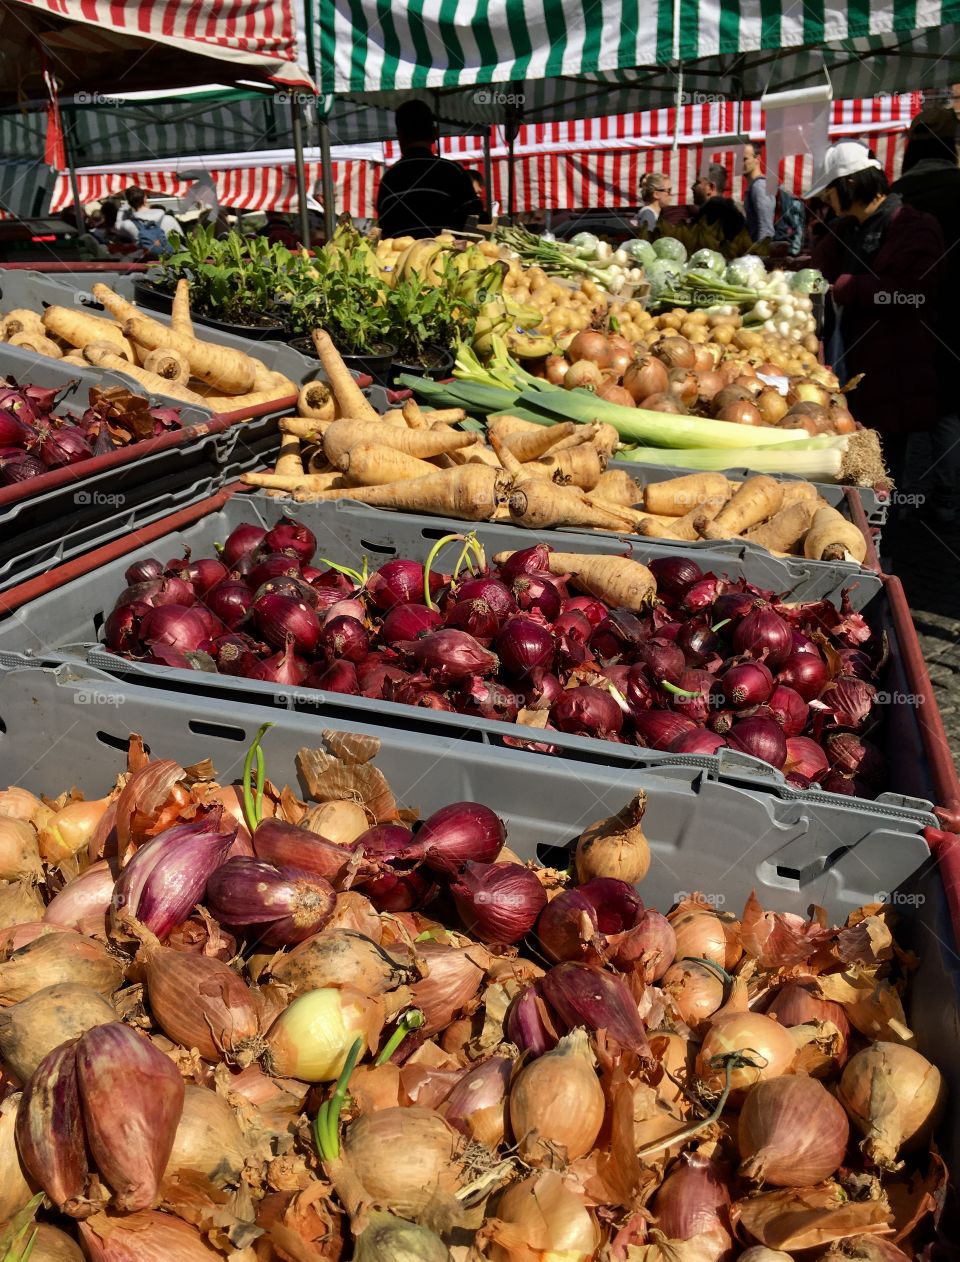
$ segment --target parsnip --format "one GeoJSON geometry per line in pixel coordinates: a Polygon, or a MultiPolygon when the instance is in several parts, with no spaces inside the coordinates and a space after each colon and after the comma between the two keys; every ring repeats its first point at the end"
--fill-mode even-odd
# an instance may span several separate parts
{"type": "Polygon", "coordinates": [[[475,436],[466,433],[442,432],[432,430],[418,431],[382,425],[378,419],[376,424],[357,419],[343,419],[333,422],[324,434],[324,448],[331,464],[337,465],[341,456],[360,442],[380,443],[421,459],[425,459],[471,445],[475,436]]]}
{"type": "Polygon", "coordinates": [[[804,542],[803,555],[810,559],[830,561],[853,560],[862,564],[866,557],[867,543],[862,531],[833,507],[817,509],[804,542]]]}
{"type": "Polygon", "coordinates": [[[152,393],[164,394],[182,401],[205,407],[209,406],[209,401],[187,388],[168,381],[136,365],[128,363],[110,345],[93,343],[84,348],[84,356],[89,363],[125,374],[152,393]]]}
{"type": "Polygon", "coordinates": [[[188,337],[153,319],[139,315],[124,322],[124,333],[136,343],[149,349],[172,348],[185,356],[190,365],[191,374],[199,380],[217,388],[224,395],[237,396],[253,393],[257,374],[253,360],[243,351],[188,337]]]}
{"type": "Polygon", "coordinates": [[[342,473],[347,484],[355,486],[368,486],[383,485],[428,475],[436,471],[434,467],[425,461],[380,443],[364,442],[355,445],[337,460],[337,466],[342,473]]]}
{"type": "MultiPolygon", "coordinates": [[[[656,600],[656,582],[650,570],[639,562],[618,556],[580,554],[554,551],[549,554],[547,562],[549,572],[555,575],[570,575],[570,582],[575,588],[604,602],[611,607],[623,607],[639,613],[656,600]]],[[[493,559],[498,564],[510,557],[513,552],[500,552],[493,559]]]]}
{"type": "Polygon", "coordinates": [[[777,513],[782,505],[783,495],[783,485],[769,476],[760,474],[746,479],[713,520],[698,519],[696,525],[703,537],[710,539],[720,539],[738,536],[751,526],[757,525],[777,513]]]}
{"type": "Polygon", "coordinates": [[[650,482],[644,488],[643,506],[655,514],[682,516],[707,500],[722,496],[726,499],[732,493],[727,478],[721,473],[704,472],[675,477],[667,480],[650,482]]]}
{"type": "Polygon", "coordinates": [[[815,502],[807,499],[796,499],[763,523],[746,531],[743,537],[772,551],[790,552],[805,535],[809,529],[816,510],[815,502]]]}

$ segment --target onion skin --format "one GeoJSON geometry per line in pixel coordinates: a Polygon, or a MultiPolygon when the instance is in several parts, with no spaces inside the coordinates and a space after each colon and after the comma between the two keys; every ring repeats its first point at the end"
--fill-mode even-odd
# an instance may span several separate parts
{"type": "Polygon", "coordinates": [[[28,1081],[48,1054],[69,1040],[75,1040],[95,1025],[114,1022],[117,1015],[111,1003],[102,995],[91,988],[67,983],[44,988],[21,1002],[0,1011],[0,1057],[24,1083],[28,1081]]]}
{"type": "Polygon", "coordinates": [[[168,1259],[172,1262],[222,1262],[223,1254],[207,1245],[195,1228],[170,1214],[148,1211],[124,1216],[99,1215],[80,1225],[80,1232],[86,1254],[91,1262],[160,1262],[168,1259]]]}
{"type": "Polygon", "coordinates": [[[852,1056],[844,1070],[838,1089],[838,1098],[854,1125],[864,1137],[860,1146],[865,1156],[883,1169],[895,1168],[897,1153],[902,1149],[910,1150],[924,1144],[936,1124],[945,1100],[944,1084],[938,1069],[917,1052],[901,1044],[878,1041],[852,1056]]]}
{"type": "Polygon", "coordinates": [[[806,1070],[812,1077],[820,1078],[829,1076],[835,1069],[842,1068],[848,1057],[847,1049],[850,1033],[850,1025],[842,1004],[820,998],[815,992],[816,980],[807,981],[800,980],[786,984],[780,988],[766,1009],[767,1015],[775,1016],[781,1024],[788,1028],[814,1021],[833,1023],[840,1035],[840,1044],[834,1055],[824,1055],[822,1064],[812,1067],[808,1056],[804,1062],[806,1070]]]}
{"type": "Polygon", "coordinates": [[[448,1123],[462,1134],[495,1150],[504,1138],[507,1118],[507,1094],[513,1067],[512,1059],[501,1056],[494,1056],[477,1066],[460,1079],[446,1099],[441,1110],[448,1123]]]}
{"type": "Polygon", "coordinates": [[[754,1085],[745,1100],[738,1120],[738,1143],[742,1161],[738,1173],[755,1181],[784,1187],[812,1185],[830,1177],[843,1162],[849,1138],[849,1123],[843,1107],[816,1079],[800,1075],[786,1075],[754,1085]]]}
{"type": "Polygon", "coordinates": [[[184,1084],[175,1066],[146,1038],[117,1022],[91,1029],[79,1041],[76,1052],[76,1070],[90,1153],[100,1174],[114,1192],[114,1206],[127,1214],[152,1206],[171,1150],[184,1101],[184,1084]]]}
{"type": "Polygon", "coordinates": [[[520,1071],[510,1091],[510,1124],[522,1156],[529,1164],[538,1165],[548,1159],[552,1148],[561,1148],[567,1161],[573,1161],[591,1151],[602,1126],[606,1110],[604,1093],[594,1070],[594,1059],[584,1030],[575,1030],[560,1040],[555,1049],[544,1054],[520,1071]]]}
{"type": "Polygon", "coordinates": [[[169,1038],[186,1048],[196,1048],[205,1059],[216,1063],[222,1058],[247,1064],[253,1055],[242,1055],[259,1033],[257,1006],[253,995],[242,979],[223,962],[208,956],[187,954],[157,945],[146,950],[146,983],[150,1009],[155,1021],[169,1038]]]}
{"type": "Polygon", "coordinates": [[[552,1170],[546,1170],[511,1184],[497,1200],[491,1235],[493,1242],[491,1249],[491,1262],[514,1262],[519,1258],[535,1258],[551,1262],[586,1262],[595,1257],[602,1239],[600,1229],[581,1197],[566,1186],[560,1174],[552,1170]]]}
{"type": "Polygon", "coordinates": [[[55,1049],[43,1059],[24,1091],[17,1114],[16,1133],[17,1145],[24,1167],[60,1211],[71,1217],[86,1217],[98,1207],[86,1197],[89,1172],[84,1135],[84,1121],[77,1079],[77,1042],[70,1042],[55,1049]]]}

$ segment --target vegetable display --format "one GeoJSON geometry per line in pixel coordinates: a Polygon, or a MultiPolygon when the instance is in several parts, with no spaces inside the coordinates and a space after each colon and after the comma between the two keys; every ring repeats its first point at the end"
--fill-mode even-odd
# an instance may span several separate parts
{"type": "Polygon", "coordinates": [[[858,1258],[908,1262],[930,1238],[947,1173],[931,1142],[946,1100],[940,1072],[915,1046],[903,1006],[913,959],[894,939],[892,908],[871,902],[835,926],[818,907],[806,918],[765,908],[752,893],[739,917],[693,892],[660,911],[643,899],[643,876],[657,852],[645,834],[645,793],[579,832],[570,849],[579,876],[525,862],[511,850],[509,825],[488,802],[452,802],[420,820],[414,804],[400,804],[376,764],[376,738],[324,731],[322,748],[302,748],[286,785],[270,781],[267,724],[250,747],[239,783],[219,779],[209,760],[185,768],[166,750],[151,757],[134,734],[123,774],[92,803],[72,791],[42,799],[20,787],[0,793],[0,825],[21,835],[17,856],[3,847],[0,910],[0,1240],[6,1258],[103,1262],[400,1262],[527,1262],[532,1258],[584,1262],[712,1262],[858,1258]],[[45,858],[44,841],[67,811],[83,812],[66,851],[45,858]]]}
{"type": "MultiPolygon", "coordinates": [[[[18,321],[32,314],[33,320],[24,333],[7,336],[8,342],[69,364],[101,367],[130,377],[145,390],[223,413],[297,395],[297,387],[284,375],[267,369],[263,362],[242,351],[196,337],[190,315],[190,294],[187,280],[178,283],[170,326],[157,321],[99,281],[92,286],[92,294],[110,313],[104,316],[51,304],[42,313],[16,312],[18,321]]],[[[4,333],[11,327],[9,315],[3,327],[4,333]]]]}
{"type": "MultiPolygon", "coordinates": [[[[703,572],[692,558],[659,558],[646,566],[623,557],[579,555],[538,544],[522,551],[498,554],[489,566],[474,536],[452,535],[436,544],[425,566],[408,559],[391,560],[367,576],[315,555],[316,539],[304,524],[284,518],[269,531],[247,524],[235,527],[217,557],[135,561],[104,627],[104,643],[114,652],[160,666],[206,669],[281,685],[364,696],[676,752],[713,754],[726,744],[781,769],[790,784],[874,798],[884,784],[884,760],[873,740],[880,716],[875,701],[883,650],[860,614],[826,601],[790,606],[750,584],[703,572]],[[434,568],[443,543],[455,545],[460,554],[452,576],[434,568]]],[[[749,511],[733,497],[729,513],[749,511]]]]}
{"type": "Polygon", "coordinates": [[[150,407],[148,400],[121,387],[106,389],[92,387],[89,393],[89,405],[81,414],[53,412],[64,390],[5,382],[0,387],[0,487],[28,482],[52,469],[80,464],[84,461],[179,428],[181,424],[179,409],[150,407]]]}

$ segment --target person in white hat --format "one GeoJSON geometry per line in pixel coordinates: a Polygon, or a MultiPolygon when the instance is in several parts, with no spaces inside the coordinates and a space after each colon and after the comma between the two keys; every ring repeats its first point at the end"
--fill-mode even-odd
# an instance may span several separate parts
{"type": "Polygon", "coordinates": [[[936,218],[904,204],[891,190],[880,162],[859,141],[842,141],[827,148],[805,197],[819,197],[834,214],[814,251],[814,263],[830,282],[835,315],[834,338],[828,354],[842,383],[863,373],[863,379],[847,398],[856,420],[881,432],[886,462],[895,481],[902,482],[909,433],[932,428],[937,415],[936,340],[933,332],[935,303],[944,248],[941,230],[936,218]]]}

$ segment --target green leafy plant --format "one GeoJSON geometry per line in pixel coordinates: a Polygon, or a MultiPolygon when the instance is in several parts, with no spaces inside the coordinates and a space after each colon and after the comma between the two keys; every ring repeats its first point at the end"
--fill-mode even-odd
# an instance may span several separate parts
{"type": "Polygon", "coordinates": [[[333,248],[327,247],[312,258],[303,260],[291,272],[288,279],[289,326],[293,332],[306,336],[315,328],[325,328],[341,352],[347,354],[373,354],[386,344],[393,345],[390,314],[388,304],[389,288],[379,275],[373,253],[365,243],[358,249],[351,240],[340,245],[335,237],[333,248]]]}
{"type": "Polygon", "coordinates": [[[271,243],[260,237],[246,237],[235,231],[219,239],[212,227],[200,226],[185,237],[173,234],[174,253],[160,260],[158,284],[171,291],[182,276],[191,282],[191,306],[198,315],[233,323],[253,325],[275,321],[285,323],[284,279],[298,257],[281,243],[271,243]]]}

